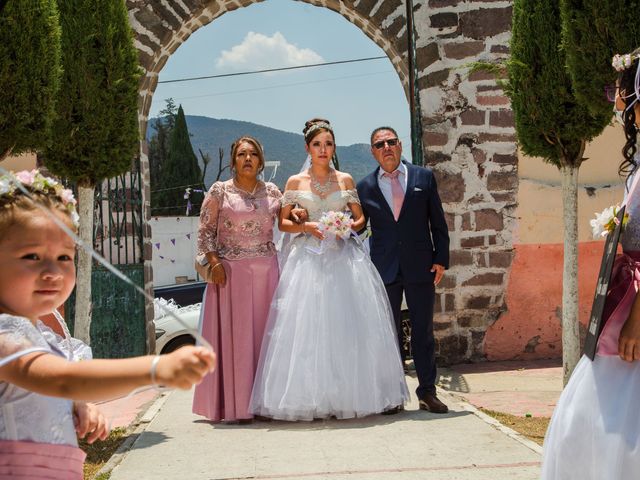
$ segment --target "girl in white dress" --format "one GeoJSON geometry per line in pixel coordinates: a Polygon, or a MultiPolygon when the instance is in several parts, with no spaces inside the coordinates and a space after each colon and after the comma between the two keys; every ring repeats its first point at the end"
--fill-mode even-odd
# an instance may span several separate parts
{"type": "Polygon", "coordinates": [[[392,316],[383,282],[356,236],[343,240],[323,231],[318,222],[324,212],[349,211],[353,218],[352,231],[364,228],[364,218],[352,177],[329,166],[335,151],[335,140],[329,121],[316,119],[308,122],[304,131],[307,151],[312,161],[309,168],[287,180],[278,226],[282,231],[298,235],[289,242],[284,255],[280,280],[272,302],[253,390],[250,407],[254,414],[285,420],[310,420],[335,416],[340,419],[365,416],[402,406],[409,396],[401,363],[392,316]],[[297,224],[288,219],[295,204],[308,210],[309,221],[297,224]]]}
{"type": "Polygon", "coordinates": [[[73,195],[54,180],[34,171],[23,171],[14,177],[0,175],[0,480],[17,478],[82,479],[83,452],[78,448],[72,413],[72,400],[88,401],[109,399],[123,395],[141,386],[155,384],[188,389],[214,367],[215,355],[202,347],[188,347],[164,356],[148,356],[117,360],[97,360],[69,361],[71,349],[67,350],[38,320],[64,303],[75,285],[75,242],[53,221],[53,216],[75,231],[77,217],[73,195]],[[43,213],[38,204],[50,212],[43,213]]]}
{"type": "Polygon", "coordinates": [[[640,297],[637,293],[640,282],[640,185],[634,189],[634,180],[638,173],[637,135],[640,122],[640,66],[638,49],[628,56],[615,56],[613,64],[619,74],[615,100],[617,113],[621,114],[627,141],[623,149],[624,160],[618,171],[627,174],[627,211],[629,219],[621,237],[623,254],[617,257],[607,296],[603,317],[606,322],[599,340],[594,361],[583,355],[576,367],[558,402],[545,438],[542,471],[542,480],[612,480],[637,479],[640,475],[640,413],[638,407],[640,400],[640,297]]]}

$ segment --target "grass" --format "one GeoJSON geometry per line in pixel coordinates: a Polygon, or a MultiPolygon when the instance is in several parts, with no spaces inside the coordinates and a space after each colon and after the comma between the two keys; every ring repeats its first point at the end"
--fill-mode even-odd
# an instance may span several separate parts
{"type": "Polygon", "coordinates": [[[527,438],[541,445],[543,444],[544,438],[550,419],[547,417],[527,417],[517,416],[505,413],[493,411],[488,409],[480,408],[482,412],[494,418],[504,425],[521,434],[527,438]]]}
{"type": "Polygon", "coordinates": [[[90,445],[83,440],[79,441],[79,446],[87,455],[84,466],[84,480],[108,480],[109,474],[99,476],[95,477],[96,474],[111,457],[128,436],[128,431],[124,428],[115,428],[110,433],[109,437],[104,441],[97,441],[90,445]]]}

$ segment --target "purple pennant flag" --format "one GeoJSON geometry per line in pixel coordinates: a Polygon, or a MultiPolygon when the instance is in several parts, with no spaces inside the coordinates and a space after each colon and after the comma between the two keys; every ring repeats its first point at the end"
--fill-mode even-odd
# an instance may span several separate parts
{"type": "Polygon", "coordinates": [[[173,238],[169,240],[171,241],[171,242],[175,247],[176,241],[176,240],[177,239],[173,238]]]}
{"type": "Polygon", "coordinates": [[[187,239],[190,239],[191,238],[191,234],[189,233],[187,234],[186,235],[187,239]]]}
{"type": "Polygon", "coordinates": [[[159,255],[160,260],[161,259],[164,259],[164,256],[159,255]]]}
{"type": "Polygon", "coordinates": [[[175,259],[171,259],[171,263],[175,263],[175,259]]]}
{"type": "Polygon", "coordinates": [[[160,249],[160,243],[155,243],[156,248],[159,249],[160,249]]]}

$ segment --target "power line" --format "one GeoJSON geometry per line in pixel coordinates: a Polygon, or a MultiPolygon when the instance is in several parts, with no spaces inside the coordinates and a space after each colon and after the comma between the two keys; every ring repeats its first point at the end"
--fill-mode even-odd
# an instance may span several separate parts
{"type": "Polygon", "coordinates": [[[159,81],[158,84],[170,83],[174,83],[207,79],[220,78],[248,75],[281,71],[334,65],[369,61],[389,58],[386,56],[379,56],[377,57],[371,57],[338,61],[320,63],[286,67],[282,67],[252,71],[231,73],[206,76],[181,78],[169,80],[159,81]]]}
{"type": "Polygon", "coordinates": [[[183,190],[190,187],[198,186],[202,186],[204,184],[200,183],[196,183],[198,184],[191,184],[173,187],[165,188],[164,189],[150,190],[151,193],[155,193],[159,192],[172,190],[183,189],[183,190]]]}
{"type": "Polygon", "coordinates": [[[238,90],[227,91],[193,96],[181,97],[174,97],[174,100],[186,100],[211,97],[253,92],[256,91],[270,90],[289,87],[322,83],[333,81],[364,77],[391,73],[388,71],[379,71],[381,72],[376,72],[346,76],[315,80],[275,85],[238,90]]]}

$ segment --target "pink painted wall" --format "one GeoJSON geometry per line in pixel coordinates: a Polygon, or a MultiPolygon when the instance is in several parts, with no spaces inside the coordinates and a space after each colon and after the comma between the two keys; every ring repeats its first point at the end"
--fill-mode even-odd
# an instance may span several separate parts
{"type": "MultiPolygon", "coordinates": [[[[555,358],[562,356],[561,345],[562,276],[563,262],[563,244],[519,244],[514,247],[515,253],[509,278],[506,295],[506,311],[487,330],[484,342],[484,351],[488,360],[555,358]]],[[[584,326],[589,318],[604,242],[589,241],[579,243],[579,265],[578,269],[580,322],[584,326]]]]}

